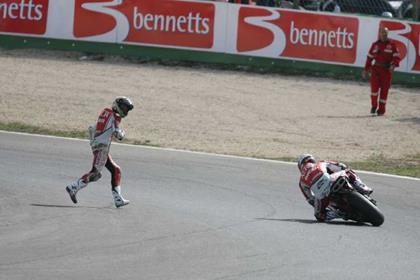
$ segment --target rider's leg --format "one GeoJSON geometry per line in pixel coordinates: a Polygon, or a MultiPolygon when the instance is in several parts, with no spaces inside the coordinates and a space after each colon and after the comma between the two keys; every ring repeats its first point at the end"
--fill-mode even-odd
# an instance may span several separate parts
{"type": "Polygon", "coordinates": [[[361,180],[359,176],[352,170],[347,170],[346,172],[348,176],[350,184],[359,192],[363,194],[370,195],[373,191],[374,190],[364,184],[361,180]]]}
{"type": "Polygon", "coordinates": [[[116,207],[120,207],[129,204],[129,200],[124,199],[121,194],[121,186],[120,188],[121,180],[121,168],[115,163],[110,155],[109,154],[105,166],[110,172],[111,174],[111,179],[112,193],[116,207]]]}
{"type": "Polygon", "coordinates": [[[101,171],[106,161],[108,154],[108,148],[100,149],[93,151],[93,160],[92,169],[81,177],[66,187],[66,191],[69,193],[71,200],[75,203],[77,203],[76,194],[77,192],[88,185],[88,183],[98,181],[101,177],[101,171]]]}

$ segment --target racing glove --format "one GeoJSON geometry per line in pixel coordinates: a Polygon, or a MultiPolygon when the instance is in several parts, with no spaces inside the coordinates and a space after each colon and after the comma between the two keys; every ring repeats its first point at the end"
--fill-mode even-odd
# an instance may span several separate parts
{"type": "Polygon", "coordinates": [[[117,140],[121,141],[123,140],[125,136],[125,132],[124,130],[120,128],[116,128],[113,134],[114,136],[117,140]]]}

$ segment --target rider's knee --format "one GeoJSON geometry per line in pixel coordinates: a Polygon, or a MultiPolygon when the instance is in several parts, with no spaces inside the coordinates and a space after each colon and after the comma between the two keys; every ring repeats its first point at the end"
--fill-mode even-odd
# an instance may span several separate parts
{"type": "Polygon", "coordinates": [[[98,181],[102,176],[100,172],[96,169],[94,169],[91,173],[89,177],[89,181],[92,182],[98,181]]]}

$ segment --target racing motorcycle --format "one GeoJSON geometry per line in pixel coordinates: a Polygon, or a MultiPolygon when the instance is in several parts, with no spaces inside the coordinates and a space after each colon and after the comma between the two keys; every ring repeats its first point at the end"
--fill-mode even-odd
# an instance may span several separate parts
{"type": "Polygon", "coordinates": [[[376,201],[369,196],[358,192],[350,183],[348,177],[343,173],[338,177],[337,177],[331,187],[329,208],[339,214],[339,216],[345,220],[351,220],[363,223],[369,223],[375,226],[379,226],[383,224],[384,220],[384,216],[378,207],[376,201]]]}

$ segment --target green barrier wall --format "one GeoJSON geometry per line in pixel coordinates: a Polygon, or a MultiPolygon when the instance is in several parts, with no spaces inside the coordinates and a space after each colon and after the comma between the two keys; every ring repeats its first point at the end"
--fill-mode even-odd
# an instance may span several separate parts
{"type": "MultiPolygon", "coordinates": [[[[7,49],[30,48],[97,53],[113,55],[136,57],[141,59],[160,60],[207,63],[223,69],[243,69],[251,71],[266,73],[299,74],[322,77],[328,77],[342,79],[360,80],[361,68],[355,67],[334,65],[312,62],[308,62],[280,59],[276,59],[227,54],[163,48],[91,42],[63,40],[18,36],[0,35],[0,46],[7,49]]],[[[395,72],[393,79],[393,83],[413,87],[420,87],[420,74],[414,74],[395,72]]]]}

